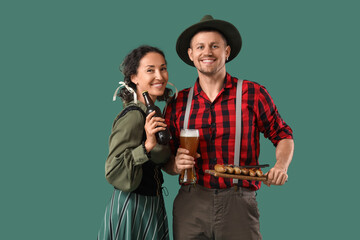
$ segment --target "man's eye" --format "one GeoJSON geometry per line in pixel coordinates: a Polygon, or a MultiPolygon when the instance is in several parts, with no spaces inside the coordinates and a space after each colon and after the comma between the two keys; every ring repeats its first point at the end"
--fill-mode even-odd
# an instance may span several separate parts
{"type": "Polygon", "coordinates": [[[213,48],[218,48],[218,46],[217,45],[213,45],[213,48]]]}
{"type": "Polygon", "coordinates": [[[147,69],[147,72],[153,72],[153,69],[147,69]]]}
{"type": "Polygon", "coordinates": [[[198,46],[197,49],[203,49],[203,46],[198,46]]]}
{"type": "Polygon", "coordinates": [[[168,68],[165,67],[161,68],[161,71],[167,71],[167,69],[168,68]]]}

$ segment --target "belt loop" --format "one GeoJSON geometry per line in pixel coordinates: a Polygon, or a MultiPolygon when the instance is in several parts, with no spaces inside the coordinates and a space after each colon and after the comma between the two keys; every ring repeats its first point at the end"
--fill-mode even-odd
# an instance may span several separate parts
{"type": "Polygon", "coordinates": [[[239,187],[239,193],[242,198],[244,195],[244,191],[242,187],[239,187]]]}
{"type": "Polygon", "coordinates": [[[234,191],[237,192],[239,189],[238,185],[235,185],[234,187],[234,191]]]}

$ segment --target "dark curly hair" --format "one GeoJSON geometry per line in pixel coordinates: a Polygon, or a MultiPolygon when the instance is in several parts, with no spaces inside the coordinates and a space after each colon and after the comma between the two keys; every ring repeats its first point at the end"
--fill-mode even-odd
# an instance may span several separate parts
{"type": "MultiPolygon", "coordinates": [[[[131,80],[131,75],[136,75],[139,65],[141,59],[148,53],[153,52],[158,53],[165,58],[164,53],[158,48],[146,45],[143,45],[133,50],[126,56],[124,60],[120,66],[120,70],[124,76],[124,82],[136,92],[136,85],[131,80]]],[[[133,101],[133,95],[134,94],[130,93],[125,87],[120,89],[118,96],[126,103],[133,101]]],[[[163,96],[158,96],[157,99],[159,101],[168,101],[172,94],[172,90],[166,87],[163,96]]],[[[166,59],[165,62],[166,64],[166,59]]]]}

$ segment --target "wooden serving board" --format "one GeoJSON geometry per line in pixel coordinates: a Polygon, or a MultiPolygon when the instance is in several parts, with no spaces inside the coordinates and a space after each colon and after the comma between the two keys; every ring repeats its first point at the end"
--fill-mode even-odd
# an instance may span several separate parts
{"type": "Polygon", "coordinates": [[[260,181],[264,181],[268,178],[266,177],[255,177],[243,175],[230,174],[224,173],[220,173],[214,170],[205,170],[205,173],[210,174],[216,177],[233,178],[244,180],[251,180],[260,181]]]}

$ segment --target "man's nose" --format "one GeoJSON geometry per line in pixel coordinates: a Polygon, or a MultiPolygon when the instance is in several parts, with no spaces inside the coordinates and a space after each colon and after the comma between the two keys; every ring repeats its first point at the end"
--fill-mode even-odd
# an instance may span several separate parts
{"type": "Polygon", "coordinates": [[[212,47],[210,46],[206,47],[205,48],[205,54],[210,55],[212,55],[212,47]]]}

